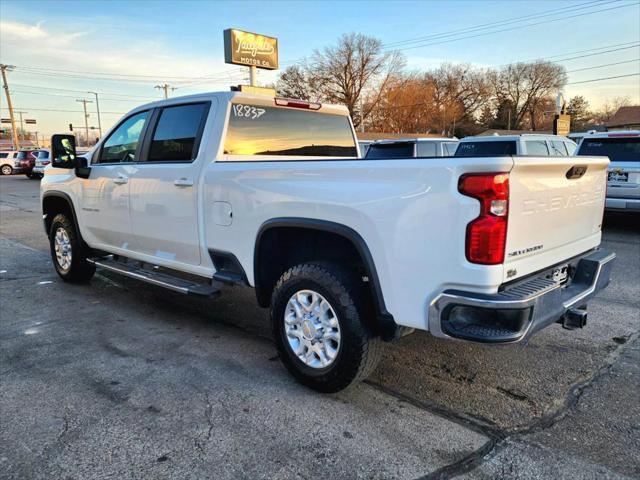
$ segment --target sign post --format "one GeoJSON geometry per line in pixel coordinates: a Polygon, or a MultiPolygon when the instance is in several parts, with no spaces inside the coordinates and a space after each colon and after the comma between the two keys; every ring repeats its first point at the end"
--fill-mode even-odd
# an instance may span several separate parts
{"type": "Polygon", "coordinates": [[[250,69],[250,83],[251,87],[257,87],[257,68],[272,70],[278,69],[278,43],[277,38],[267,36],[235,29],[225,29],[224,33],[225,63],[248,66],[250,69]]]}
{"type": "Polygon", "coordinates": [[[566,113],[566,101],[562,92],[559,92],[556,99],[556,114],[554,115],[553,128],[553,134],[556,135],[567,136],[570,132],[570,115],[566,113]]]}
{"type": "Polygon", "coordinates": [[[554,115],[553,130],[554,135],[567,136],[570,132],[570,115],[562,113],[554,115]]]}

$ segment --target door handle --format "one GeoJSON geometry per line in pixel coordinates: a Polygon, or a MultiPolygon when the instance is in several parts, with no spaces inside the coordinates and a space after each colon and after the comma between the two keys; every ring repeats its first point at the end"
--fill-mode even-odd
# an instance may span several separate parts
{"type": "Polygon", "coordinates": [[[184,178],[179,178],[174,181],[174,185],[180,187],[188,187],[193,186],[194,182],[193,181],[183,177],[184,178]]]}
{"type": "Polygon", "coordinates": [[[113,182],[117,184],[124,184],[128,183],[128,178],[127,176],[119,173],[117,177],[113,179],[113,182]]]}

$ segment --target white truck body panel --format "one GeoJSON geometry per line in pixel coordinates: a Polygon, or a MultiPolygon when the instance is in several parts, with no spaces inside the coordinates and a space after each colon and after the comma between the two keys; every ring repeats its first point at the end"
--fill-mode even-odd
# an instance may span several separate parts
{"type": "MultiPolygon", "coordinates": [[[[273,99],[229,92],[177,98],[140,107],[130,113],[158,107],[197,101],[212,101],[197,156],[191,163],[94,165],[90,179],[77,178],[70,169],[47,168],[42,185],[42,195],[52,191],[68,194],[78,215],[80,232],[89,246],[125,257],[211,278],[215,271],[209,249],[233,252],[244,269],[250,286],[255,284],[254,260],[256,237],[262,225],[273,218],[291,217],[324,220],[341,224],[353,229],[364,239],[373,259],[386,308],[398,325],[429,330],[429,305],[443,290],[456,289],[489,294],[495,293],[503,283],[553,265],[599,245],[603,201],[604,175],[608,161],[602,158],[574,157],[541,158],[489,157],[370,160],[273,156],[269,159],[224,154],[222,150],[232,101],[237,98],[246,103],[273,106],[273,99]],[[502,265],[474,265],[465,259],[465,228],[479,214],[479,202],[458,192],[458,180],[465,173],[512,172],[507,252],[543,245],[538,251],[506,260],[502,265]],[[588,164],[587,174],[577,180],[567,180],[564,173],[575,164],[588,164]],[[506,276],[509,269],[517,269],[516,275],[506,276]]],[[[319,114],[348,115],[344,107],[323,106],[319,114]]]]}

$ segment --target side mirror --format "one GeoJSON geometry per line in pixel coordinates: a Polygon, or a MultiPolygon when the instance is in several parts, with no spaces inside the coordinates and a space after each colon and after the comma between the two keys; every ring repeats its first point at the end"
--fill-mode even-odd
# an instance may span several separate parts
{"type": "Polygon", "coordinates": [[[75,137],[71,135],[59,134],[54,134],[51,139],[52,166],[56,168],[76,168],[76,158],[77,160],[75,137]]]}
{"type": "Polygon", "coordinates": [[[82,178],[88,179],[90,175],[92,167],[88,166],[88,161],[86,157],[80,156],[76,158],[76,162],[75,173],[77,177],[82,178]]]}

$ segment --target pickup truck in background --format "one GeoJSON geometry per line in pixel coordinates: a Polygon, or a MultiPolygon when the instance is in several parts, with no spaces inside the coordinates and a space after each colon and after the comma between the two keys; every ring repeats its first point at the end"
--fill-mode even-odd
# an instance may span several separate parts
{"type": "Polygon", "coordinates": [[[369,145],[365,158],[372,159],[399,158],[445,157],[454,155],[459,141],[455,138],[430,138],[403,139],[401,140],[379,140],[369,145]]]}
{"type": "Polygon", "coordinates": [[[610,160],[607,181],[607,190],[605,208],[609,210],[628,211],[640,212],[640,131],[610,131],[612,132],[594,133],[586,135],[581,141],[577,155],[582,156],[589,156],[596,155],[607,156],[610,160]]]}
{"type": "Polygon", "coordinates": [[[570,156],[574,155],[577,147],[576,143],[565,136],[534,133],[530,134],[504,135],[494,135],[466,137],[461,140],[455,153],[456,157],[470,157],[500,155],[523,155],[546,156],[570,156]]]}
{"type": "Polygon", "coordinates": [[[300,382],[319,391],[334,393],[371,373],[379,358],[380,344],[420,328],[442,338],[495,344],[521,341],[556,321],[570,329],[586,325],[586,301],[608,284],[614,254],[600,249],[608,158],[512,156],[361,159],[352,124],[345,107],[233,92],[222,92],[167,99],[133,109],[103,137],[88,158],[75,157],[73,136],[55,135],[52,139],[52,164],[45,169],[41,187],[42,212],[55,270],[67,282],[87,282],[99,267],[186,294],[208,296],[220,294],[223,283],[253,286],[259,305],[269,308],[275,342],[284,365],[300,382]]]}

